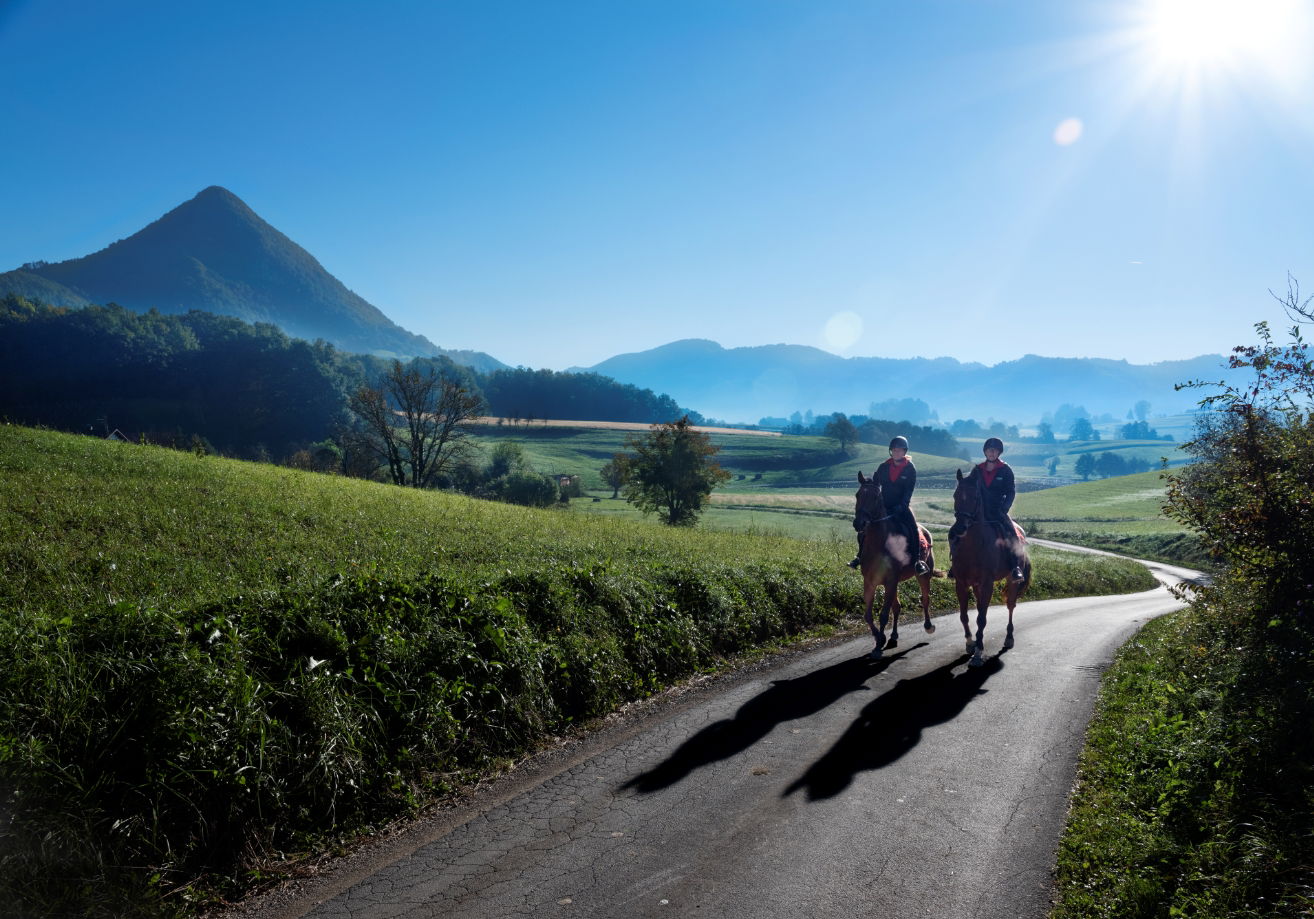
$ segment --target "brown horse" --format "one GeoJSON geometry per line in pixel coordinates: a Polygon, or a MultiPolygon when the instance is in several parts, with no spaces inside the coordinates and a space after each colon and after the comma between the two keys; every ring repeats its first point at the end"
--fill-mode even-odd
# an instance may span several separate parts
{"type": "MultiPolygon", "coordinates": [[[[860,557],[864,586],[864,617],[877,644],[869,656],[879,660],[885,648],[896,648],[898,643],[898,621],[901,608],[897,587],[901,581],[916,578],[920,585],[925,631],[929,634],[936,630],[930,619],[930,584],[934,562],[932,551],[927,553],[927,574],[919,575],[915,573],[916,547],[910,547],[904,534],[888,526],[890,516],[886,513],[881,495],[881,486],[876,477],[869,479],[858,472],[859,488],[855,497],[855,523],[864,534],[860,557]],[[873,606],[877,585],[883,588],[883,600],[879,616],[879,629],[873,619],[873,606]],[[888,642],[885,636],[885,628],[890,619],[893,610],[893,624],[888,642]]],[[[919,530],[927,545],[931,545],[929,532],[919,525],[919,530]]]]}
{"type": "Polygon", "coordinates": [[[970,666],[977,667],[983,664],[983,634],[987,619],[987,612],[997,580],[1006,579],[1005,596],[1009,618],[1003,649],[1014,647],[1013,613],[1017,602],[1029,583],[1031,574],[1031,564],[1020,538],[1016,539],[1018,559],[1013,555],[1012,542],[999,533],[994,523],[984,518],[981,492],[974,479],[966,478],[958,469],[954,501],[954,512],[958,522],[967,526],[956,544],[951,544],[952,565],[967,653],[972,655],[970,666]],[[969,628],[968,619],[969,591],[975,594],[978,615],[975,639],[969,628]],[[1017,582],[1011,576],[1016,565],[1022,567],[1023,579],[1017,582]]]}

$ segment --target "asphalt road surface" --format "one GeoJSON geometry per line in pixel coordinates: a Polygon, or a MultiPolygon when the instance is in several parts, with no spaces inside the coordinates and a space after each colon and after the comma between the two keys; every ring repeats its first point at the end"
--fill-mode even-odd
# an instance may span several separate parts
{"type": "MultiPolygon", "coordinates": [[[[1050,907],[1053,865],[1078,757],[1103,669],[1140,624],[1181,605],[1164,587],[1137,595],[1022,603],[1015,614],[1016,647],[1000,654],[1007,612],[991,607],[984,667],[970,670],[957,614],[936,618],[937,634],[924,635],[917,616],[901,630],[900,647],[873,663],[869,637],[825,645],[642,707],[588,738],[540,757],[453,808],[340,861],[327,871],[243,906],[233,916],[324,919],[568,917],[936,917],[1045,917],[1050,907]]],[[[1152,565],[1164,583],[1195,573],[1152,565]]]]}

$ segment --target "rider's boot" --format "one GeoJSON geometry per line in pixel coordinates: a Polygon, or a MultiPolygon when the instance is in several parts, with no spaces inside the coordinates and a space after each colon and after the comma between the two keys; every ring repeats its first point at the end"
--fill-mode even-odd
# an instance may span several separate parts
{"type": "Polygon", "coordinates": [[[858,549],[857,553],[851,561],[847,563],[850,568],[857,569],[861,566],[861,557],[864,533],[857,533],[858,549]]]}

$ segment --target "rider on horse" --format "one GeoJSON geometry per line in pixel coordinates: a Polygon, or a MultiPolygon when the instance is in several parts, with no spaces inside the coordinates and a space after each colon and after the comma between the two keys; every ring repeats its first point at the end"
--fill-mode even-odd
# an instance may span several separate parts
{"type": "MultiPolygon", "coordinates": [[[[909,447],[908,440],[902,436],[896,436],[889,443],[890,459],[878,466],[872,477],[880,483],[882,499],[891,530],[905,536],[909,553],[912,557],[916,574],[923,575],[929,570],[924,560],[918,526],[910,508],[911,497],[916,485],[916,471],[914,465],[907,455],[909,447]]],[[[868,521],[854,519],[853,526],[858,532],[858,553],[848,566],[858,568],[861,563],[861,553],[865,529],[868,521]]]]}
{"type": "MultiPolygon", "coordinates": [[[[982,509],[986,521],[994,525],[1017,559],[1021,559],[1018,531],[1008,513],[1013,503],[1016,493],[1013,470],[1000,458],[1004,448],[1003,442],[996,436],[985,440],[982,450],[987,459],[973,468],[967,479],[975,484],[980,491],[982,509]]],[[[959,518],[948,533],[951,561],[957,543],[967,528],[967,523],[959,518]]],[[[1011,579],[1015,581],[1025,580],[1022,567],[1019,562],[1013,568],[1011,579]]],[[[955,578],[952,564],[946,577],[955,578]]]]}

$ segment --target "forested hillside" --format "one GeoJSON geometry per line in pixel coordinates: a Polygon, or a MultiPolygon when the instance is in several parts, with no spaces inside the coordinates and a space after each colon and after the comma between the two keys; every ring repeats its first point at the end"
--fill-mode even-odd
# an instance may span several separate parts
{"type": "MultiPolygon", "coordinates": [[[[0,414],[12,421],[104,435],[116,429],[133,438],[182,447],[194,444],[235,456],[280,458],[305,445],[331,438],[352,423],[348,396],[363,384],[375,382],[390,364],[382,358],[339,351],[332,344],[290,338],[275,326],[195,311],[179,315],[134,312],[120,306],[54,307],[11,294],[0,300],[0,414]]],[[[668,397],[598,375],[517,369],[481,374],[441,356],[415,359],[484,398],[488,414],[524,418],[554,418],[650,422],[672,420],[687,412],[668,397]]]]}

